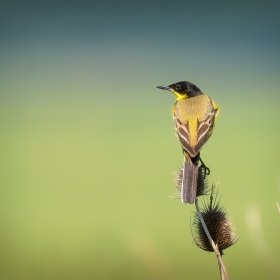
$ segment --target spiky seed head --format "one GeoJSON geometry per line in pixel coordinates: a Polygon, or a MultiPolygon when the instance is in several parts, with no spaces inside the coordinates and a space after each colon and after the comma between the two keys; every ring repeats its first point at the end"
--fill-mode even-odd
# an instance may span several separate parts
{"type": "Polygon", "coordinates": [[[209,188],[208,181],[208,177],[207,179],[208,174],[206,169],[204,165],[200,165],[198,169],[197,187],[197,197],[201,196],[206,194],[209,188]]]}
{"type": "MultiPolygon", "coordinates": [[[[197,192],[196,197],[201,196],[206,194],[209,188],[208,181],[207,177],[208,175],[207,171],[203,165],[200,165],[198,169],[197,189],[197,192]]],[[[180,193],[181,191],[181,189],[183,177],[183,168],[181,168],[176,172],[175,173],[176,188],[180,193]]]]}
{"type": "MultiPolygon", "coordinates": [[[[237,241],[238,237],[236,237],[233,228],[232,224],[228,217],[226,210],[222,207],[219,206],[219,203],[213,206],[209,202],[209,205],[205,205],[203,209],[201,209],[201,213],[205,223],[212,238],[214,242],[218,247],[221,254],[223,254],[223,251],[231,246],[237,241]]],[[[214,251],[206,234],[203,227],[198,215],[196,214],[194,221],[194,240],[197,246],[202,249],[206,251],[212,252],[214,251]]]]}

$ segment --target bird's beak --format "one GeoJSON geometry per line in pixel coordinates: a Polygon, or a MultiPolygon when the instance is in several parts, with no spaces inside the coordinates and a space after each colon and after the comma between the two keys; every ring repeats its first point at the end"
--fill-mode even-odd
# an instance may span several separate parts
{"type": "Polygon", "coordinates": [[[165,90],[167,90],[171,91],[171,88],[168,86],[157,86],[157,88],[165,90]]]}

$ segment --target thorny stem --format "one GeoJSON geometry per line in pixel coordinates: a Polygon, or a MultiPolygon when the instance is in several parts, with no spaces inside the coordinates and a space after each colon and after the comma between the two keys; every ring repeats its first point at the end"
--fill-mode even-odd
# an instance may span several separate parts
{"type": "Polygon", "coordinates": [[[214,242],[208,230],[201,213],[200,210],[197,199],[195,199],[195,204],[198,215],[205,232],[213,249],[214,250],[218,260],[219,269],[220,273],[220,278],[223,280],[229,280],[226,270],[226,268],[222,260],[222,258],[219,250],[217,246],[214,242]]]}

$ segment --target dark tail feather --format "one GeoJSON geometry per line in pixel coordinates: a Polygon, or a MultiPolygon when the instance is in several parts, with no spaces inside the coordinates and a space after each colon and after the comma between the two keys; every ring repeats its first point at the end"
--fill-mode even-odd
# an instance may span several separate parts
{"type": "Polygon", "coordinates": [[[197,187],[198,168],[198,164],[193,162],[193,161],[189,156],[185,156],[184,162],[183,175],[182,185],[181,192],[181,198],[183,203],[189,203],[193,204],[196,197],[197,187]]]}

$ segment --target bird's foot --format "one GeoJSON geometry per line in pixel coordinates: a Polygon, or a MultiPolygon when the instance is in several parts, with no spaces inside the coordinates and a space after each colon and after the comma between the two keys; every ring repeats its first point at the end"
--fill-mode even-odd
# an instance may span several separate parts
{"type": "Polygon", "coordinates": [[[204,168],[205,172],[206,177],[207,176],[210,175],[210,170],[205,164],[200,157],[201,167],[204,168]]]}

